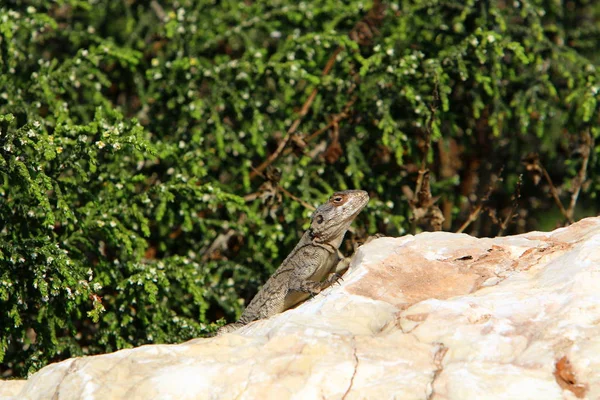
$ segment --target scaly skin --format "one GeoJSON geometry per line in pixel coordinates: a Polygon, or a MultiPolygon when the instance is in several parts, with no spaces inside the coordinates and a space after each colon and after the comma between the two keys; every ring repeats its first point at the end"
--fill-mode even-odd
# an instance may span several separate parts
{"type": "Polygon", "coordinates": [[[296,306],[311,295],[315,295],[339,279],[335,272],[340,260],[338,249],[347,230],[355,218],[370,200],[367,192],[360,190],[347,190],[334,193],[326,203],[318,208],[313,215],[310,228],[305,232],[300,241],[249,304],[238,321],[220,328],[217,336],[234,330],[255,320],[267,318],[296,306]]]}

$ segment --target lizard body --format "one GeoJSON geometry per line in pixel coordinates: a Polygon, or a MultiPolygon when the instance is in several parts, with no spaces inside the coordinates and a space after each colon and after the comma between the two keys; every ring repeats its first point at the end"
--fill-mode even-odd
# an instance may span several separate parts
{"type": "Polygon", "coordinates": [[[366,205],[369,199],[367,192],[360,190],[347,190],[334,193],[327,202],[318,208],[313,214],[310,227],[304,234],[299,242],[249,304],[237,322],[223,326],[217,333],[218,335],[232,331],[255,320],[266,318],[296,306],[311,295],[315,295],[325,288],[329,286],[339,278],[335,273],[340,261],[338,248],[341,244],[347,230],[355,218],[366,205]]]}

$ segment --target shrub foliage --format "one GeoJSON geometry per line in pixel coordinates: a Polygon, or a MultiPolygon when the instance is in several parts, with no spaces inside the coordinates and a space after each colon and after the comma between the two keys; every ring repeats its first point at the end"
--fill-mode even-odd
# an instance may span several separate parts
{"type": "Polygon", "coordinates": [[[217,318],[233,319],[298,240],[313,207],[339,189],[364,188],[373,198],[355,225],[354,237],[377,232],[394,235],[420,231],[422,215],[437,217],[437,229],[492,235],[550,228],[599,211],[596,194],[600,189],[598,161],[600,6],[592,1],[475,1],[415,0],[389,4],[355,0],[310,2],[280,1],[150,1],[14,0],[0,6],[0,364],[3,376],[24,376],[55,360],[145,344],[182,341],[214,331],[217,318]]]}

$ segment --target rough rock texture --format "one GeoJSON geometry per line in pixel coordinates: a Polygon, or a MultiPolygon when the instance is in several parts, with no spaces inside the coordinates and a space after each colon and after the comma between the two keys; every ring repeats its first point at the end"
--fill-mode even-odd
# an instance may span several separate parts
{"type": "Polygon", "coordinates": [[[463,234],[433,233],[375,240],[360,249],[342,283],[293,310],[249,325],[236,332],[215,338],[198,339],[179,345],[152,345],[105,355],[69,360],[48,366],[32,376],[15,396],[23,382],[4,382],[0,387],[0,397],[23,399],[195,399],[200,398],[223,399],[313,399],[553,399],[600,398],[600,218],[590,218],[550,233],[534,232],[518,236],[481,240],[463,234]]]}

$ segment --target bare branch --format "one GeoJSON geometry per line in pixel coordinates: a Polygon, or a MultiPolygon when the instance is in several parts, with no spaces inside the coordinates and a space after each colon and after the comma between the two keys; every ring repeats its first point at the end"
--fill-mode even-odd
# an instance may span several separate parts
{"type": "MultiPolygon", "coordinates": [[[[379,0],[375,0],[371,9],[364,18],[357,22],[349,34],[351,39],[362,45],[370,44],[372,37],[378,33],[378,26],[382,23],[387,6],[379,0]]],[[[307,98],[299,112],[297,117],[287,131],[284,137],[273,154],[272,154],[262,163],[251,172],[250,176],[251,180],[261,173],[279,157],[289,142],[290,137],[298,128],[304,117],[308,112],[318,92],[318,88],[316,86],[307,98]]],[[[325,76],[329,74],[335,64],[338,55],[345,48],[338,46],[328,60],[323,70],[321,75],[325,76]]],[[[317,136],[339,122],[339,120],[346,118],[348,116],[342,114],[339,118],[332,120],[325,129],[318,131],[311,135],[311,139],[317,136]]],[[[354,98],[349,102],[352,104],[357,100],[354,98]]],[[[347,114],[347,110],[342,113],[347,114]]],[[[354,89],[353,86],[349,92],[354,89]]]]}
{"type": "Polygon", "coordinates": [[[567,219],[572,223],[575,208],[578,198],[579,194],[584,183],[586,179],[586,173],[588,166],[590,154],[593,147],[593,139],[588,130],[584,133],[582,138],[583,142],[580,147],[579,150],[582,156],[582,164],[577,177],[575,179],[574,186],[569,207],[566,211],[567,219]]]}
{"type": "MultiPolygon", "coordinates": [[[[301,204],[306,208],[312,211],[316,209],[315,207],[294,195],[284,188],[283,188],[278,182],[274,184],[276,185],[278,190],[279,190],[287,196],[301,204]]],[[[267,179],[262,172],[260,172],[253,168],[256,174],[266,179],[267,179]]],[[[249,201],[256,199],[257,195],[256,197],[244,197],[249,201]]],[[[246,195],[249,196],[251,195],[246,195]]]]}
{"type": "Polygon", "coordinates": [[[515,212],[517,209],[519,204],[518,201],[521,196],[521,189],[523,181],[523,177],[521,173],[518,179],[515,191],[511,197],[512,203],[511,209],[510,209],[505,218],[500,225],[500,229],[497,236],[503,236],[504,233],[510,222],[515,216],[515,212]]]}
{"type": "Polygon", "coordinates": [[[568,214],[563,205],[561,201],[557,190],[552,181],[552,180],[547,171],[543,166],[538,160],[539,165],[541,169],[542,174],[546,180],[549,186],[551,194],[554,200],[562,214],[569,223],[573,223],[572,218],[568,214]]]}
{"type": "MultiPolygon", "coordinates": [[[[315,87],[303,105],[296,119],[288,129],[285,136],[280,143],[276,151],[272,154],[262,163],[258,167],[254,168],[250,175],[251,179],[255,178],[259,173],[261,173],[278,158],[288,143],[291,135],[297,130],[303,118],[308,112],[318,92],[318,88],[315,87]]],[[[332,69],[337,56],[343,48],[340,45],[334,52],[327,62],[325,67],[322,72],[322,76],[326,76],[332,69]]]]}
{"type": "MultiPolygon", "coordinates": [[[[492,182],[488,185],[485,195],[479,199],[477,206],[472,210],[467,219],[455,233],[461,233],[473,222],[477,220],[484,209],[485,209],[485,205],[491,196],[495,187],[498,182],[502,181],[502,178],[499,178],[492,182]]],[[[502,167],[498,173],[498,177],[501,177],[504,167],[502,167]]]]}

